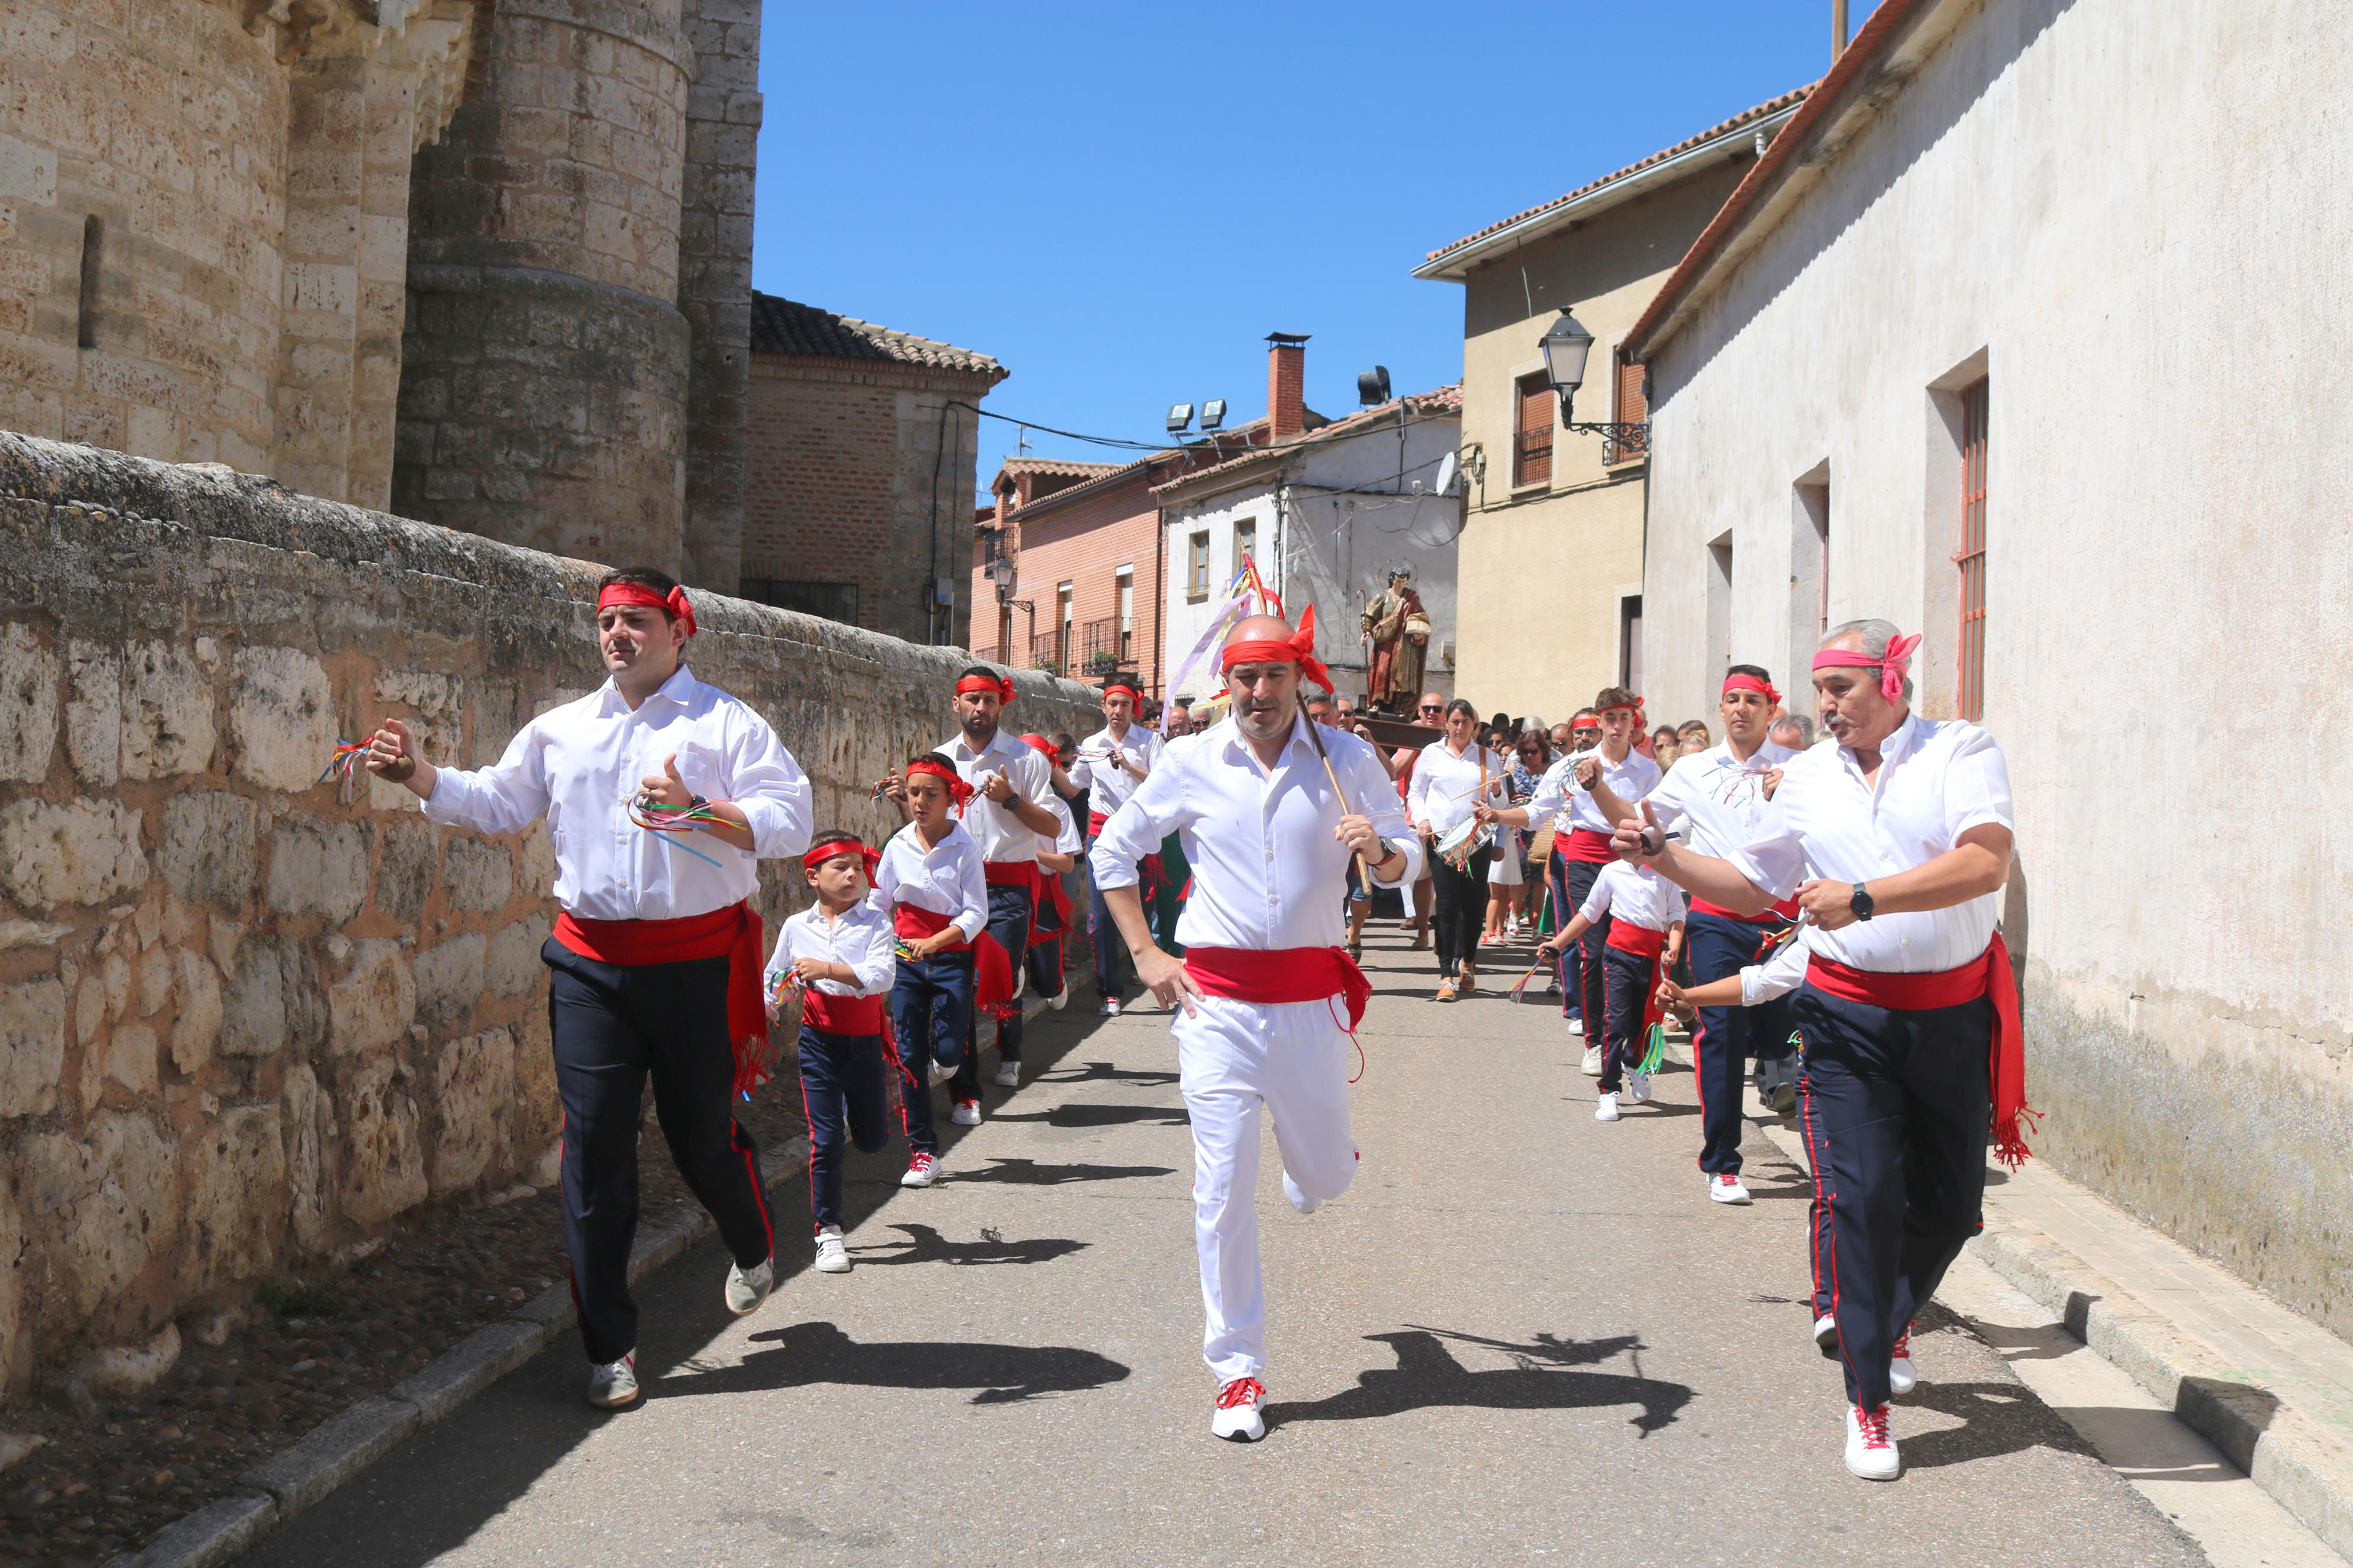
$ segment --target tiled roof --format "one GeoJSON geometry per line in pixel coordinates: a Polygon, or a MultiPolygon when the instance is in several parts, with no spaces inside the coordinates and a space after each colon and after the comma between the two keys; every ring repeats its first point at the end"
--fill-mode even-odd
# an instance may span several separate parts
{"type": "Polygon", "coordinates": [[[1008,374],[993,357],[765,293],[754,291],[749,348],[754,353],[792,356],[882,361],[988,375],[997,381],[1008,374]]]}
{"type": "Polygon", "coordinates": [[[1425,393],[1409,395],[1328,423],[1289,442],[1257,447],[1209,467],[1188,471],[1154,488],[1155,495],[1297,451],[1357,434],[1388,421],[1393,424],[1401,403],[1408,416],[1459,415],[1462,406],[1462,386],[1457,382],[1425,393]]]}
{"type": "Polygon", "coordinates": [[[1810,83],[1751,108],[1681,142],[1551,200],[1517,213],[1428,254],[1424,268],[1486,237],[1580,198],[1637,173],[1801,103],[1812,88],[1810,83]]]}
{"type": "Polygon", "coordinates": [[[1114,471],[1129,465],[1115,463],[1094,463],[1039,458],[1018,457],[1005,459],[999,470],[1005,474],[1030,474],[1092,479],[1114,471]]]}

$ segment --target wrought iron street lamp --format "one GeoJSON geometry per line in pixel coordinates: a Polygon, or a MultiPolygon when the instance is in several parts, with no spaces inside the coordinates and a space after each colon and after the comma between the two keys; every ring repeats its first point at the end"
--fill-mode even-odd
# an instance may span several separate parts
{"type": "Polygon", "coordinates": [[[1575,422],[1571,417],[1573,398],[1584,381],[1588,360],[1595,340],[1566,308],[1540,341],[1547,379],[1558,395],[1563,429],[1574,433],[1599,434],[1606,439],[1605,462],[1620,461],[1621,457],[1648,452],[1648,422],[1575,422]]]}

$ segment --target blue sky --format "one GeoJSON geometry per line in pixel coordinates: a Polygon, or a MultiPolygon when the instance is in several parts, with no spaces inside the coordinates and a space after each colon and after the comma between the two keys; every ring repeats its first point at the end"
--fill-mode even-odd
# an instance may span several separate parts
{"type": "MultiPolygon", "coordinates": [[[[1152,440],[1170,403],[1229,397],[1234,424],[1263,413],[1267,331],[1309,332],[1307,402],[1330,416],[1356,407],[1356,373],[1383,363],[1399,392],[1441,385],[1461,374],[1461,288],[1409,277],[1424,252],[1635,160],[1822,73],[1830,52],[1830,0],[1648,0],[1643,4],[1268,4],[1249,7],[857,0],[849,5],[765,5],[754,281],[761,289],[993,354],[1012,371],[984,406],[1068,430],[1152,440]],[[1494,63],[1517,59],[1525,76],[1515,93],[1494,63]]],[[[1012,426],[983,421],[981,482],[1016,445],[1012,426]]],[[[1033,451],[1102,460],[1118,454],[1035,436],[1033,451]]],[[[1857,28],[1875,0],[1854,0],[1857,28]]]]}

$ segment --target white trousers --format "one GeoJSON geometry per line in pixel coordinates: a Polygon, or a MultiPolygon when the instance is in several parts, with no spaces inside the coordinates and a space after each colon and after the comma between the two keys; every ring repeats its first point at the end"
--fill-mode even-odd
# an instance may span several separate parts
{"type": "Polygon", "coordinates": [[[1181,1087],[1190,1118],[1194,1145],[1197,1245],[1206,1318],[1204,1359],[1220,1382],[1260,1374],[1264,1367],[1264,1306],[1255,1203],[1261,1155],[1260,1110],[1262,1104],[1272,1115],[1277,1143],[1290,1183],[1311,1203],[1344,1194],[1355,1176],[1358,1152],[1350,1132],[1347,1080],[1354,1050],[1340,1023],[1339,1000],[1264,1005],[1208,996],[1196,1000],[1196,1016],[1177,1015],[1171,1027],[1178,1047],[1181,1087]]]}

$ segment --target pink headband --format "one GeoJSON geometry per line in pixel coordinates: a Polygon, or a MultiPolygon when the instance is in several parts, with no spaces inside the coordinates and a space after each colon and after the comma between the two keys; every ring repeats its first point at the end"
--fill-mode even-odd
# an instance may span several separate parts
{"type": "Polygon", "coordinates": [[[1913,653],[1922,642],[1921,635],[1899,636],[1892,639],[1883,657],[1874,658],[1860,651],[1839,649],[1821,649],[1813,657],[1812,668],[1819,669],[1829,668],[1877,668],[1882,673],[1880,685],[1883,695],[1891,701],[1901,700],[1903,682],[1913,653]]]}

